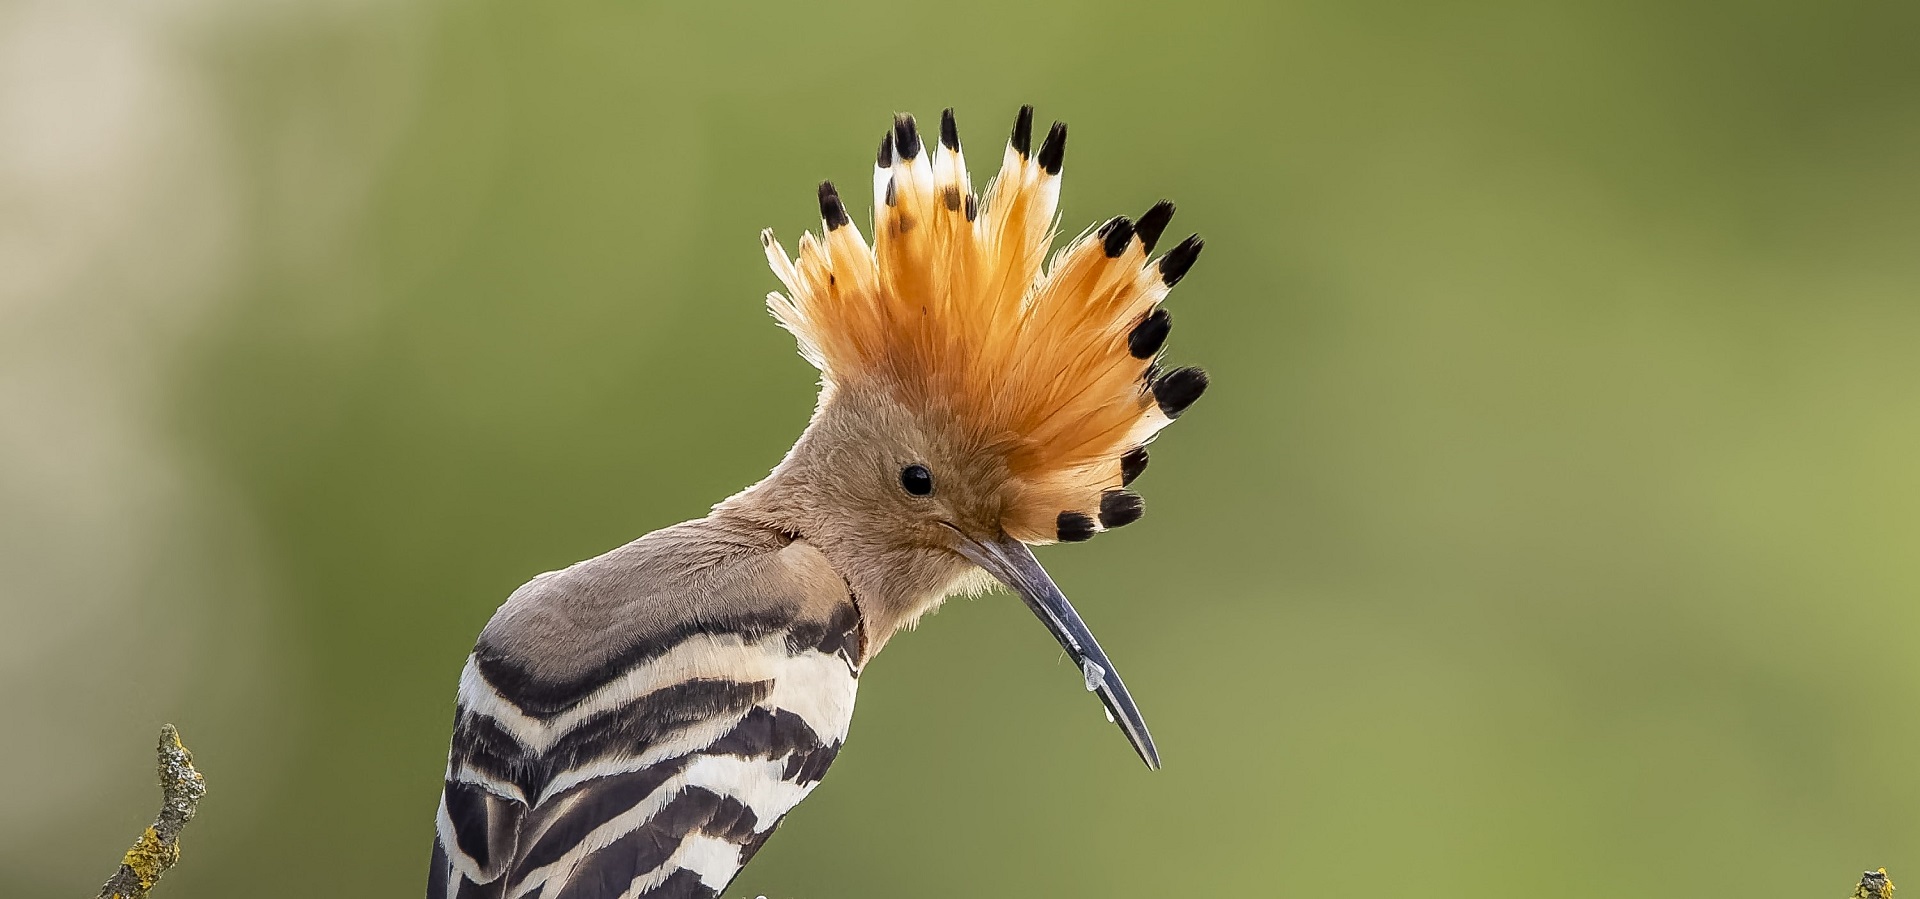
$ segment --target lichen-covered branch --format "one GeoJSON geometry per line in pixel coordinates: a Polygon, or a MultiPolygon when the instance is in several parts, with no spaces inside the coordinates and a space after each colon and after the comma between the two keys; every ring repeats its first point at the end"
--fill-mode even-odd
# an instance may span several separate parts
{"type": "Polygon", "coordinates": [[[1884,867],[1873,871],[1869,871],[1865,873],[1852,895],[1852,899],[1893,899],[1894,887],[1884,867]]]}
{"type": "Polygon", "coordinates": [[[157,817],[125,855],[118,871],[101,889],[97,899],[144,899],[163,874],[177,862],[179,857],[178,834],[193,817],[205,790],[204,777],[193,767],[191,755],[180,741],[176,729],[169,724],[162,727],[158,747],[158,773],[164,802],[157,817]]]}

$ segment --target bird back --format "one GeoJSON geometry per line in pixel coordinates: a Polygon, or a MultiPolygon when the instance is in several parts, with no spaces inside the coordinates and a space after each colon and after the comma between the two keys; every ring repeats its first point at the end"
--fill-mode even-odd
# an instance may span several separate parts
{"type": "Polygon", "coordinates": [[[461,676],[455,729],[439,815],[429,899],[477,896],[587,899],[716,897],[789,811],[819,783],[847,734],[862,653],[860,620],[841,580],[808,543],[715,517],[677,525],[565,570],[540,576],[516,592],[488,624],[461,676]]]}

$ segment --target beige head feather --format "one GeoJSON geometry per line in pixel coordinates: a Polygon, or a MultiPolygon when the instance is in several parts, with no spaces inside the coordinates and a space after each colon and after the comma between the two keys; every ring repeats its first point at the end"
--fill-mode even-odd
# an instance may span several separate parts
{"type": "Polygon", "coordinates": [[[1202,245],[1192,236],[1162,257],[1149,258],[1174,209],[1163,201],[1135,222],[1119,217],[1076,238],[1043,265],[1054,237],[1066,128],[1055,122],[1037,154],[1030,152],[1032,109],[1022,108],[999,171],[982,201],[972,193],[951,111],[943,115],[940,143],[927,148],[910,116],[899,116],[881,145],[875,171],[874,244],[865,241],[830,183],[819,188],[825,236],[802,235],[795,260],[767,233],[762,234],[770,264],[787,291],[767,298],[774,316],[797,337],[801,354],[823,373],[823,399],[837,390],[880,385],[907,407],[938,409],[967,430],[974,445],[1001,447],[1010,480],[1002,525],[1008,534],[1030,543],[1080,539],[1139,518],[1140,500],[1122,489],[1145,464],[1144,445],[1203,392],[1208,380],[1198,368],[1162,372],[1155,363],[1171,321],[1159,304],[1190,267],[1202,245]]]}

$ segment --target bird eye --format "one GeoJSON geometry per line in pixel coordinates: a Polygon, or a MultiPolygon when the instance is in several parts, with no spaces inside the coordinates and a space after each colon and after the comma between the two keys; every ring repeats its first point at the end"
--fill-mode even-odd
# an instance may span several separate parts
{"type": "Polygon", "coordinates": [[[929,496],[933,490],[933,481],[931,473],[925,466],[918,464],[912,464],[902,469],[900,476],[901,486],[910,494],[916,496],[929,496]]]}

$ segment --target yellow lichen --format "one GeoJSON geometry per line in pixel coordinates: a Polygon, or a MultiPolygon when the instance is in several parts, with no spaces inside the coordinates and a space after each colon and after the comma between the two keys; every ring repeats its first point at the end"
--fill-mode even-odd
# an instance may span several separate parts
{"type": "Polygon", "coordinates": [[[157,754],[158,774],[163,796],[161,809],[153,824],[147,827],[123,857],[121,867],[98,892],[99,899],[144,899],[165,872],[180,860],[179,831],[193,817],[205,789],[205,780],[192,765],[191,756],[170,724],[162,727],[157,754]]]}
{"type": "Polygon", "coordinates": [[[164,843],[155,828],[149,826],[123,859],[123,864],[135,874],[143,891],[151,888],[163,872],[177,862],[179,857],[179,845],[164,843]]]}
{"type": "Polygon", "coordinates": [[[1852,899],[1892,899],[1895,888],[1884,867],[1874,871],[1866,872],[1852,895],[1852,899]]]}

